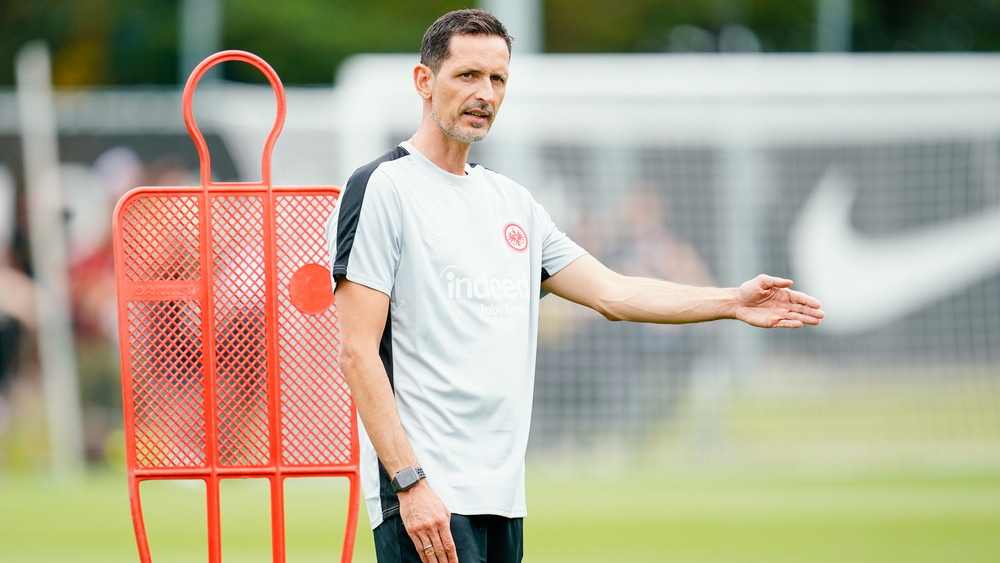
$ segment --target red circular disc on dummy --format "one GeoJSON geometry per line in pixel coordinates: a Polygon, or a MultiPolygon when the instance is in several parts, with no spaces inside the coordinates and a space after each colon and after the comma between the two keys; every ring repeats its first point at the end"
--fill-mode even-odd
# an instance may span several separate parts
{"type": "Polygon", "coordinates": [[[312,314],[319,314],[328,310],[335,303],[330,271],[324,266],[313,263],[301,266],[293,275],[289,284],[289,293],[292,304],[303,313],[312,314]]]}

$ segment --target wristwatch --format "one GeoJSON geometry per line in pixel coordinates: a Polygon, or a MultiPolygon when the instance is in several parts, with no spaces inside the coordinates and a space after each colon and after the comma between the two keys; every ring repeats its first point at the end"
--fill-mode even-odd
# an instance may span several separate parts
{"type": "Polygon", "coordinates": [[[399,492],[407,490],[417,484],[419,480],[424,479],[426,476],[421,467],[408,467],[395,474],[391,482],[392,487],[395,492],[399,492]]]}

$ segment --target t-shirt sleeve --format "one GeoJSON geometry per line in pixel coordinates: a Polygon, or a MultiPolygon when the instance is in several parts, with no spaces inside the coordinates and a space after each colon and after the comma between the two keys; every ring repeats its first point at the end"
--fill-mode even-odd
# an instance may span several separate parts
{"type": "Polygon", "coordinates": [[[585,250],[573,241],[557,227],[546,210],[538,203],[534,202],[536,217],[539,223],[540,231],[543,235],[542,244],[542,281],[555,274],[578,258],[586,254],[585,250]]]}
{"type": "Polygon", "coordinates": [[[326,235],[334,286],[342,278],[361,284],[391,296],[394,277],[400,260],[400,242],[401,210],[397,193],[390,179],[377,169],[352,176],[342,193],[337,205],[326,226],[326,235]]]}

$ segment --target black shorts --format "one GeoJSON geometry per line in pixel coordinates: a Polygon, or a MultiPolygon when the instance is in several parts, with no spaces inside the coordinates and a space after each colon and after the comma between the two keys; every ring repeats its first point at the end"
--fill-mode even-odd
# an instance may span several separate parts
{"type": "MultiPolygon", "coordinates": [[[[523,519],[519,518],[512,519],[493,515],[477,515],[469,516],[452,514],[450,527],[457,549],[459,563],[520,563],[523,557],[523,519]]],[[[399,516],[397,515],[387,519],[374,530],[374,541],[378,563],[420,563],[421,559],[412,540],[406,531],[399,516]]]]}

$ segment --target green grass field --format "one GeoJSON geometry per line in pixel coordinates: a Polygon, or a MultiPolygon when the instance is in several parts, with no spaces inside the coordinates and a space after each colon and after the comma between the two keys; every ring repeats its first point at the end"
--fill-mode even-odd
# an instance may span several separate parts
{"type": "MultiPolygon", "coordinates": [[[[880,562],[1000,562],[1000,474],[871,474],[852,477],[779,477],[775,475],[664,476],[647,469],[644,477],[602,476],[564,479],[555,471],[529,469],[528,493],[530,514],[526,521],[526,561],[541,562],[880,562]]],[[[137,562],[123,474],[105,473],[91,475],[80,486],[58,485],[39,477],[0,477],[0,561],[13,563],[90,562],[137,562]]],[[[142,488],[155,563],[206,561],[203,487],[196,483],[156,482],[142,488]]],[[[346,487],[343,481],[298,481],[288,487],[289,562],[339,561],[346,487]]],[[[240,563],[270,561],[265,487],[259,481],[228,481],[223,488],[223,560],[240,563]]],[[[363,510],[354,561],[374,562],[363,510]]]]}

